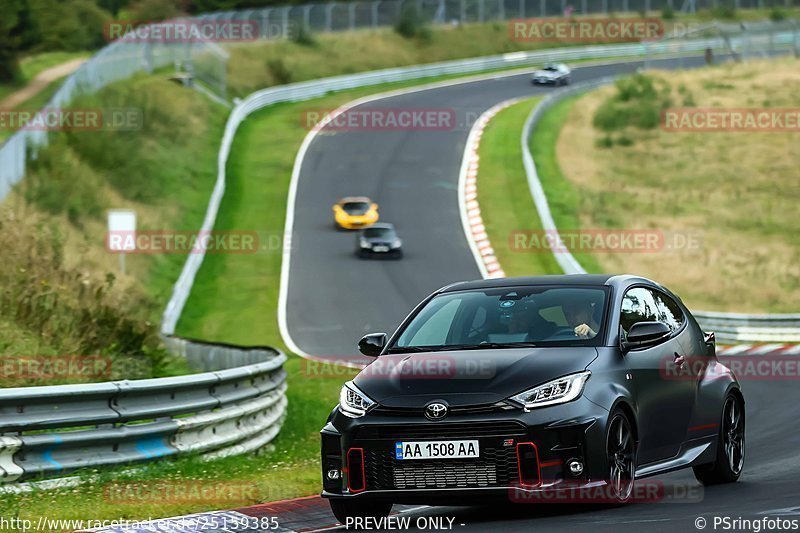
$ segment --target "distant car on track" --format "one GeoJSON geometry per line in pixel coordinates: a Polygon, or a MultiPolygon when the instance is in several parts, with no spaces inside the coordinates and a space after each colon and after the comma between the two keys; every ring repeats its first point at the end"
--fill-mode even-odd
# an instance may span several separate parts
{"type": "Polygon", "coordinates": [[[379,220],[378,204],[372,202],[369,197],[345,197],[333,206],[334,218],[334,224],[337,229],[361,229],[370,226],[379,220]]]}
{"type": "Polygon", "coordinates": [[[386,256],[398,259],[402,257],[402,242],[393,224],[387,223],[377,223],[361,231],[356,240],[356,254],[361,258],[366,258],[374,256],[386,256]]]}
{"type": "Polygon", "coordinates": [[[359,341],[360,352],[376,359],[342,388],[339,402],[321,432],[322,496],[329,499],[334,515],[344,524],[348,518],[388,516],[393,504],[460,505],[498,500],[547,504],[592,494],[590,503],[625,503],[634,499],[634,485],[641,478],[691,467],[703,485],[737,481],[743,468],[745,448],[745,401],[736,376],[716,359],[714,333],[705,333],[678,297],[656,282],[632,275],[571,275],[497,279],[455,283],[436,291],[415,308],[394,334],[372,333],[359,341]]]}
{"type": "Polygon", "coordinates": [[[531,83],[534,85],[568,85],[570,82],[571,69],[562,63],[550,63],[544,65],[542,69],[535,71],[531,76],[531,83]]]}

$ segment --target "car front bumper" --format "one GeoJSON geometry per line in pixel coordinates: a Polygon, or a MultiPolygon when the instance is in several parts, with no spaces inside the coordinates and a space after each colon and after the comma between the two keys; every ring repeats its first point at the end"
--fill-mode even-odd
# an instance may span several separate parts
{"type": "Polygon", "coordinates": [[[429,422],[421,413],[417,416],[372,413],[357,419],[346,417],[336,410],[322,431],[322,452],[323,498],[382,498],[398,503],[419,504],[465,503],[471,500],[535,501],[538,493],[552,493],[562,487],[588,487],[605,484],[608,464],[605,449],[607,411],[583,397],[573,402],[530,411],[514,408],[489,413],[452,415],[443,421],[429,422]],[[478,439],[480,447],[480,457],[473,459],[451,459],[397,460],[394,456],[395,443],[404,440],[454,440],[478,439]],[[585,467],[578,476],[569,472],[568,463],[578,459],[585,467]],[[338,480],[328,477],[328,471],[339,471],[338,480]]]}

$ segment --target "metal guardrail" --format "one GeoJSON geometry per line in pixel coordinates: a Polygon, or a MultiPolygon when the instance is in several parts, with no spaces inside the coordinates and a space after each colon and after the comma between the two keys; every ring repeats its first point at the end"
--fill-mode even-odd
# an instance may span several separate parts
{"type": "Polygon", "coordinates": [[[210,355],[209,350],[223,350],[229,362],[257,359],[256,363],[185,376],[84,384],[0,389],[0,484],[42,477],[62,476],[83,468],[140,463],[177,455],[198,454],[211,458],[239,454],[260,448],[276,436],[284,419],[287,405],[284,363],[286,356],[273,348],[222,346],[170,338],[167,344],[180,345],[185,352],[194,352],[200,361],[202,354],[217,367],[219,362],[210,355]]]}
{"type": "MultiPolygon", "coordinates": [[[[551,213],[547,198],[538,175],[530,147],[530,139],[534,129],[546,112],[559,102],[576,95],[614,82],[616,77],[609,77],[576,84],[551,93],[537,104],[526,119],[521,138],[523,161],[531,193],[543,227],[555,240],[553,247],[562,251],[552,254],[563,271],[568,274],[579,274],[587,273],[562,241],[551,213]]],[[[706,311],[693,311],[692,313],[704,329],[715,332],[718,341],[722,343],[757,342],[800,342],[800,314],[754,315],[706,311]]]]}

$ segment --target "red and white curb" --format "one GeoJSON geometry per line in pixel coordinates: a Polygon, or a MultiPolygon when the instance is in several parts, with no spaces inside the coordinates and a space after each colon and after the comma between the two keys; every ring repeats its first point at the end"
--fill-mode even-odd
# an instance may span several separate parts
{"type": "Polygon", "coordinates": [[[523,100],[523,98],[514,98],[500,103],[487,110],[477,119],[469,133],[463,157],[459,182],[459,200],[464,230],[471,249],[484,278],[505,278],[505,273],[499,263],[491,244],[483,222],[477,195],[477,179],[479,168],[479,158],[478,151],[483,133],[490,120],[499,112],[514,104],[523,100]]]}
{"type": "Polygon", "coordinates": [[[781,356],[800,356],[800,344],[792,344],[774,343],[772,344],[742,344],[727,346],[717,346],[717,356],[729,357],[740,356],[744,357],[772,355],[781,356]]]}

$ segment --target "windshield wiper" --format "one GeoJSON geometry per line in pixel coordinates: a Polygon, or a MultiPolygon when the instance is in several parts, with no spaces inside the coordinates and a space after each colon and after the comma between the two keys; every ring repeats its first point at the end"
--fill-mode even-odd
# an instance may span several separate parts
{"type": "Polygon", "coordinates": [[[436,347],[414,346],[409,346],[407,347],[393,347],[387,350],[387,354],[411,353],[422,352],[435,351],[436,347]]]}

